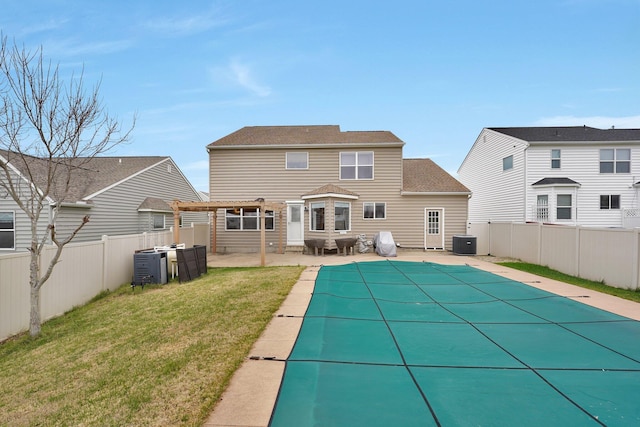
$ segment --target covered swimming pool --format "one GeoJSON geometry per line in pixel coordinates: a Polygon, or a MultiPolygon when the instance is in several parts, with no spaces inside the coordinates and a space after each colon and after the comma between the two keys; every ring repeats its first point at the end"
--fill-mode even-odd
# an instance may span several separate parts
{"type": "Polygon", "coordinates": [[[640,322],[581,304],[578,296],[559,296],[470,266],[385,260],[323,267],[318,272],[312,297],[295,344],[287,360],[284,375],[270,422],[271,426],[453,426],[479,425],[504,426],[630,426],[640,425],[640,322]]]}

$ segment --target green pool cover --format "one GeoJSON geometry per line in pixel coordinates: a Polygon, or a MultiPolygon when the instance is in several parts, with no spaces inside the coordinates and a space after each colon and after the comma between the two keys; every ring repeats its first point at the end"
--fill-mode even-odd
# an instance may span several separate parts
{"type": "Polygon", "coordinates": [[[269,426],[403,426],[640,426],[640,322],[587,306],[569,297],[558,296],[472,267],[385,260],[336,266],[323,266],[317,276],[314,292],[295,345],[287,360],[284,376],[269,426]]]}

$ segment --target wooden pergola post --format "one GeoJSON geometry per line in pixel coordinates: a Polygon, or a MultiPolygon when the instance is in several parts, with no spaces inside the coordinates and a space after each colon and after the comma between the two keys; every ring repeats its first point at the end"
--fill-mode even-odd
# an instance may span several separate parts
{"type": "Polygon", "coordinates": [[[283,240],[284,224],[282,220],[283,218],[282,210],[280,210],[279,213],[279,219],[278,223],[280,228],[279,239],[278,253],[280,254],[284,254],[283,247],[283,240]]]}
{"type": "Polygon", "coordinates": [[[216,253],[217,249],[217,209],[213,210],[211,229],[211,251],[212,253],[216,253]]]}
{"type": "Polygon", "coordinates": [[[266,229],[265,231],[266,225],[266,213],[264,207],[264,202],[260,211],[260,227],[261,249],[261,266],[266,266],[266,229]]]}
{"type": "Polygon", "coordinates": [[[173,230],[173,243],[177,244],[179,243],[180,235],[180,211],[174,209],[173,212],[174,223],[173,230]]]}

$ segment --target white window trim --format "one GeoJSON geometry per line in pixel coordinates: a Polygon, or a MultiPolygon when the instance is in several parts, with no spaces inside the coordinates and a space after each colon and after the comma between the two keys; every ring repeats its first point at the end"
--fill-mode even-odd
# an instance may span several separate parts
{"type": "Polygon", "coordinates": [[[507,172],[508,171],[513,170],[514,166],[514,162],[513,155],[508,155],[510,156],[503,157],[502,162],[502,168],[503,172],[507,172]],[[511,158],[509,159],[511,159],[509,167],[505,167],[505,163],[507,159],[511,158]]]}
{"type": "Polygon", "coordinates": [[[550,212],[549,203],[549,198],[550,200],[549,194],[536,194],[536,203],[534,211],[535,221],[549,221],[549,210],[550,212]],[[541,203],[543,197],[546,203],[541,203]]]}
{"type": "Polygon", "coordinates": [[[606,148],[604,149],[600,149],[599,154],[599,173],[607,175],[612,174],[631,174],[631,148],[606,148]],[[617,167],[618,163],[629,163],[629,172],[618,172],[617,167]],[[609,160],[602,160],[602,154],[604,150],[609,150],[613,151],[613,159],[609,160]],[[602,172],[602,166],[603,162],[613,164],[613,168],[612,172],[602,172]],[[625,159],[621,160],[618,159],[618,152],[622,150],[627,150],[629,153],[629,159],[625,159]]]}
{"type": "Polygon", "coordinates": [[[428,210],[427,213],[427,235],[440,235],[442,231],[441,228],[441,216],[439,210],[428,210]],[[435,228],[431,226],[435,224],[435,228]],[[433,216],[429,214],[436,214],[433,216]],[[433,217],[434,221],[431,221],[433,217]]]}
{"type": "MultiPolygon", "coordinates": [[[[228,211],[232,210],[234,209],[224,209],[225,214],[224,219],[225,231],[232,232],[253,232],[261,230],[261,219],[260,209],[256,208],[257,216],[246,216],[246,218],[257,218],[257,228],[244,229],[244,223],[243,218],[245,218],[244,211],[245,208],[240,208],[238,216],[240,227],[239,229],[231,229],[227,227],[227,219],[228,211]]],[[[275,212],[271,210],[265,210],[265,231],[270,232],[275,231],[276,225],[275,212]],[[271,218],[273,219],[273,228],[266,227],[266,219],[271,218]]]]}
{"type": "Polygon", "coordinates": [[[0,251],[14,251],[16,248],[16,218],[15,211],[1,211],[4,213],[8,213],[12,214],[12,218],[13,228],[11,229],[4,229],[0,230],[0,232],[11,232],[13,235],[13,243],[12,247],[8,248],[0,248],[0,251]]]}
{"type": "Polygon", "coordinates": [[[601,200],[599,200],[600,202],[600,210],[609,211],[613,210],[616,211],[621,210],[621,204],[622,198],[620,194],[602,194],[601,196],[600,194],[600,199],[606,196],[608,199],[608,207],[604,208],[602,206],[601,200]],[[611,207],[612,203],[612,197],[614,197],[615,196],[619,197],[618,198],[618,207],[616,208],[611,207]]]}
{"type": "Polygon", "coordinates": [[[309,153],[307,152],[286,152],[285,159],[285,169],[288,170],[308,170],[309,168],[309,153]],[[305,163],[305,167],[289,167],[289,155],[292,154],[304,154],[306,157],[305,163]]]}
{"type": "MultiPolygon", "coordinates": [[[[334,222],[333,227],[335,232],[349,232],[351,231],[352,223],[352,207],[351,203],[348,202],[334,201],[333,206],[334,204],[334,222]],[[348,209],[348,228],[345,230],[337,230],[336,227],[336,220],[335,222],[336,216],[335,209],[337,208],[339,204],[342,204],[347,205],[348,209]]],[[[326,229],[326,224],[325,227],[326,229]]]]}
{"type": "Polygon", "coordinates": [[[372,151],[345,151],[339,153],[339,180],[358,181],[369,181],[374,180],[375,176],[375,153],[372,151]],[[372,169],[371,174],[371,178],[358,178],[358,168],[361,166],[370,166],[372,169]],[[342,173],[342,166],[355,166],[355,178],[343,178],[342,173]],[[342,165],[342,158],[343,154],[355,154],[355,165],[342,165]],[[360,164],[359,161],[360,154],[371,154],[372,161],[370,165],[368,164],[360,164]]]}
{"type": "Polygon", "coordinates": [[[562,153],[561,149],[552,149],[551,152],[551,169],[561,169],[562,165],[562,153]],[[554,161],[558,161],[558,167],[553,167],[554,161]],[[554,157],[554,151],[557,151],[558,155],[557,157],[554,157]]]}
{"type": "Polygon", "coordinates": [[[562,193],[558,193],[556,196],[556,220],[559,221],[574,221],[574,195],[572,194],[562,193]],[[569,196],[571,199],[571,204],[569,205],[560,205],[558,202],[558,197],[560,196],[569,196]],[[568,218],[558,218],[558,209],[566,209],[569,208],[570,210],[570,217],[568,218]]]}
{"type": "Polygon", "coordinates": [[[363,216],[363,220],[368,221],[380,221],[385,220],[387,219],[387,215],[386,202],[363,202],[363,216]],[[368,205],[372,205],[373,207],[373,217],[371,218],[367,218],[364,216],[365,214],[365,206],[368,205]],[[380,218],[376,217],[376,205],[383,205],[384,207],[384,217],[380,218]]]}
{"type": "Polygon", "coordinates": [[[152,229],[155,230],[161,230],[166,229],[166,216],[163,214],[152,214],[152,229]],[[162,227],[156,227],[155,221],[156,217],[160,217],[161,215],[162,219],[162,227]]]}
{"type": "Polygon", "coordinates": [[[326,204],[323,200],[323,202],[311,202],[309,206],[309,231],[316,232],[325,232],[327,227],[326,226],[326,204]],[[313,211],[315,207],[320,207],[324,208],[324,221],[323,225],[324,229],[320,230],[316,229],[313,228],[313,211]]]}

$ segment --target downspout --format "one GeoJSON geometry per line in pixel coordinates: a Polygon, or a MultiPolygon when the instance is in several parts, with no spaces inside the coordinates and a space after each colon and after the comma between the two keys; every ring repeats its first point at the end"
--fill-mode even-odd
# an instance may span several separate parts
{"type": "Polygon", "coordinates": [[[523,199],[523,222],[527,223],[527,211],[528,189],[527,185],[528,179],[527,181],[528,176],[527,161],[528,150],[529,144],[527,143],[523,151],[524,172],[523,199]]]}

